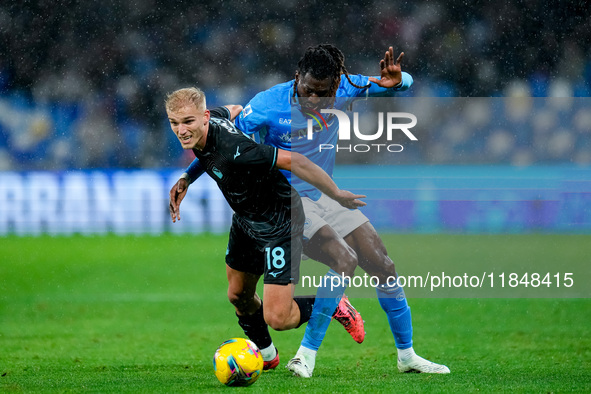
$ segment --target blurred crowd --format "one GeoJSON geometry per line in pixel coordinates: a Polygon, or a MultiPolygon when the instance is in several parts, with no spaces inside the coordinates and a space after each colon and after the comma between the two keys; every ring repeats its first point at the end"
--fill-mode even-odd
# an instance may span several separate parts
{"type": "MultiPolygon", "coordinates": [[[[406,95],[421,97],[438,96],[485,97],[518,94],[528,96],[591,96],[591,14],[585,2],[526,0],[510,2],[421,0],[417,1],[378,0],[343,3],[299,2],[294,0],[169,2],[154,0],[59,1],[37,0],[22,2],[0,3],[0,170],[19,169],[120,168],[183,166],[190,158],[179,149],[168,127],[162,104],[167,91],[194,84],[207,91],[210,106],[231,103],[245,104],[256,92],[292,78],[298,60],[307,46],[330,42],[343,49],[350,73],[378,75],[380,59],[389,45],[405,53],[402,67],[415,77],[415,85],[406,95]]],[[[423,161],[436,164],[449,155],[426,155],[423,161]]],[[[553,161],[573,161],[566,153],[553,161]]],[[[469,154],[476,159],[483,155],[469,154]]],[[[445,151],[445,144],[437,148],[445,151]]]]}

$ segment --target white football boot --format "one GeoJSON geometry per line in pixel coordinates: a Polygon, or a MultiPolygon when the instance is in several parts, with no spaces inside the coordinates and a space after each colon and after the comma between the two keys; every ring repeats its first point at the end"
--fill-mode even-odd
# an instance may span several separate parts
{"type": "Polygon", "coordinates": [[[292,375],[304,378],[308,378],[312,377],[313,372],[315,365],[315,357],[303,354],[298,352],[291,360],[287,363],[286,368],[294,374],[292,375]]]}
{"type": "Polygon", "coordinates": [[[428,373],[446,374],[450,373],[450,369],[444,365],[435,363],[425,359],[415,354],[406,359],[402,360],[399,357],[397,364],[400,372],[428,373]]]}

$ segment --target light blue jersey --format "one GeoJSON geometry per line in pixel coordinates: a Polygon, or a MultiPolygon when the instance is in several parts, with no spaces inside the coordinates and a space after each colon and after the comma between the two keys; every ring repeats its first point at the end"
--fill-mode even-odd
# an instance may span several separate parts
{"type": "MultiPolygon", "coordinates": [[[[302,111],[293,92],[295,80],[291,80],[259,93],[247,104],[235,121],[237,128],[247,135],[254,135],[256,140],[260,139],[263,143],[282,149],[301,153],[324,170],[332,178],[335,161],[335,149],[325,150],[320,151],[318,147],[322,144],[329,144],[336,145],[338,137],[338,121],[335,116],[307,110],[302,111]],[[313,120],[313,128],[312,139],[308,140],[307,133],[308,118],[313,120]]],[[[357,88],[350,84],[346,77],[342,77],[337,91],[333,109],[346,111],[351,102],[356,98],[365,97],[385,97],[392,96],[398,91],[404,91],[412,85],[413,80],[409,73],[402,72],[402,82],[398,87],[389,89],[382,88],[374,83],[370,83],[367,76],[359,75],[350,75],[351,81],[360,86],[371,85],[367,88],[357,88]]],[[[321,193],[315,188],[285,170],[284,174],[301,196],[317,200],[321,193]]],[[[189,176],[193,181],[198,175],[197,171],[198,163],[193,162],[187,170],[189,176]]]]}

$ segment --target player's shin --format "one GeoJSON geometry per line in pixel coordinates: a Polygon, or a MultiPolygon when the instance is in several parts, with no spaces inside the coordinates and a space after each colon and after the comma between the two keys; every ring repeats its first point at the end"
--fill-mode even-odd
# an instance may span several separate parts
{"type": "Polygon", "coordinates": [[[408,305],[403,288],[396,285],[391,286],[383,284],[376,287],[377,295],[381,306],[387,315],[390,327],[394,337],[397,349],[407,349],[412,347],[412,322],[410,308],[408,305]]]}
{"type": "Polygon", "coordinates": [[[314,372],[316,353],[322,342],[334,313],[337,308],[346,288],[349,284],[348,279],[342,280],[335,271],[330,270],[324,278],[322,285],[318,289],[309,321],[305,331],[304,337],[296,354],[287,364],[287,368],[297,376],[306,378],[310,378],[314,372]]]}
{"type": "Polygon", "coordinates": [[[268,326],[264,319],[262,302],[260,308],[252,315],[237,315],[239,324],[243,330],[246,336],[258,346],[265,361],[271,360],[275,358],[277,353],[272,341],[268,328],[268,326]]]}
{"type": "Polygon", "coordinates": [[[399,371],[404,372],[434,373],[443,374],[450,373],[450,369],[444,365],[435,363],[416,355],[412,346],[412,325],[410,307],[409,309],[403,289],[395,284],[394,286],[379,285],[376,289],[380,304],[388,316],[388,320],[394,337],[397,349],[397,364],[399,371]]]}
{"type": "Polygon", "coordinates": [[[317,351],[322,343],[330,322],[337,307],[345,291],[349,284],[349,278],[342,278],[331,268],[323,279],[322,286],[318,287],[316,298],[310,319],[306,328],[304,337],[301,343],[302,347],[317,351]]]}
{"type": "Polygon", "coordinates": [[[296,328],[298,328],[305,323],[309,321],[312,314],[313,307],[315,302],[315,297],[294,297],[294,300],[298,306],[300,311],[300,320],[296,328]]]}

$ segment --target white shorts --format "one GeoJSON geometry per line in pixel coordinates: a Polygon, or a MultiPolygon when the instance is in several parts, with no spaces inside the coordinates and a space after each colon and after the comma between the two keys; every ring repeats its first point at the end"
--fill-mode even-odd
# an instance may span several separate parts
{"type": "Polygon", "coordinates": [[[349,209],[342,206],[337,202],[324,194],[322,194],[318,200],[314,201],[307,197],[302,197],[302,202],[306,218],[304,226],[304,239],[309,240],[322,227],[328,224],[331,227],[343,238],[363,224],[370,220],[358,209],[349,209]]]}

